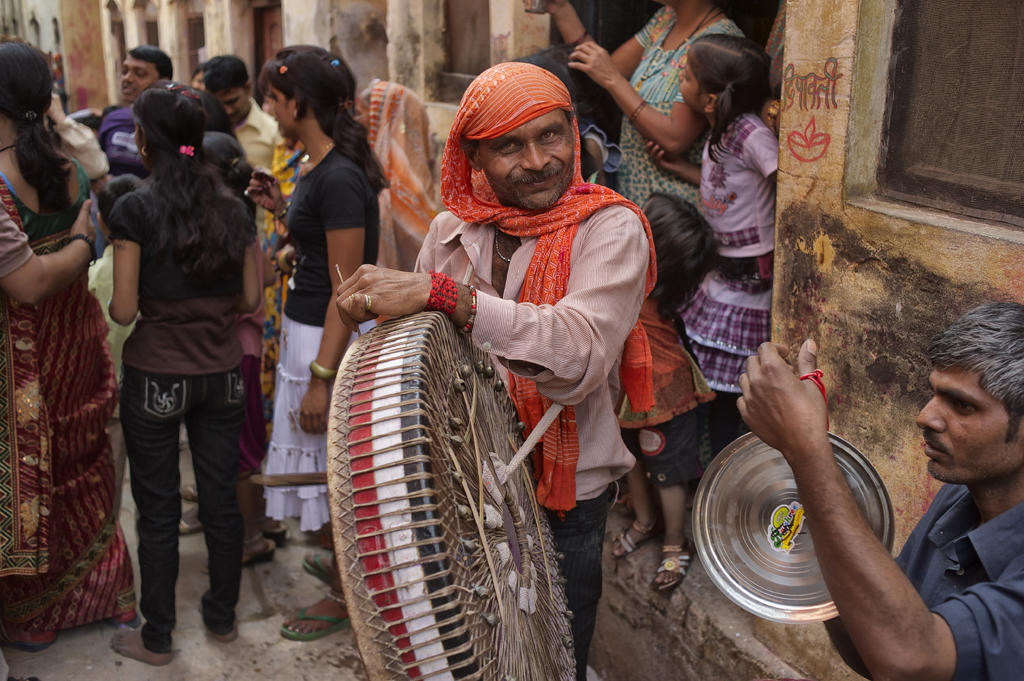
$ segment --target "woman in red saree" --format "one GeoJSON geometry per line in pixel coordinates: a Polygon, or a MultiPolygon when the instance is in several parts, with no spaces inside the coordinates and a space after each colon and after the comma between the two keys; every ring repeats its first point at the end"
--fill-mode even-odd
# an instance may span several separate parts
{"type": "Polygon", "coordinates": [[[135,620],[132,564],[112,509],[115,485],[107,423],[114,408],[117,388],[105,340],[107,329],[98,301],[88,292],[84,270],[93,255],[88,210],[89,181],[79,164],[63,156],[42,124],[51,99],[52,78],[42,55],[29,45],[5,43],[0,50],[0,164],[0,336],[0,637],[0,641],[26,650],[40,650],[55,639],[56,631],[108,618],[121,622],[135,620]]]}
{"type": "Polygon", "coordinates": [[[434,199],[434,185],[430,162],[431,141],[427,116],[423,105],[414,92],[396,82],[376,81],[356,101],[357,119],[368,130],[368,140],[383,169],[390,186],[379,193],[380,217],[380,239],[377,264],[382,267],[411,272],[431,222],[436,213],[434,199]]]}

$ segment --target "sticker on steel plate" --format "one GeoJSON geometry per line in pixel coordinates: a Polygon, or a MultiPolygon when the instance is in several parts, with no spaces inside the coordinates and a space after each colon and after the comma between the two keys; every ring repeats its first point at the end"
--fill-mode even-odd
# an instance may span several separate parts
{"type": "Polygon", "coordinates": [[[801,529],[804,519],[804,511],[800,502],[793,502],[789,504],[778,506],[772,513],[770,525],[768,529],[768,537],[773,550],[777,552],[789,554],[793,548],[795,540],[801,529]]]}

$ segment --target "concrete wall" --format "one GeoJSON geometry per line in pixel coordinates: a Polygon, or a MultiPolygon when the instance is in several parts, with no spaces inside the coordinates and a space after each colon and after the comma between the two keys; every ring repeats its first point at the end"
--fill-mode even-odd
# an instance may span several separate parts
{"type": "MultiPolygon", "coordinates": [[[[61,21],[61,0],[22,0],[20,36],[38,48],[45,53],[55,53],[63,51],[62,41],[58,41],[53,28],[53,20],[61,21]]],[[[61,25],[60,32],[63,38],[63,29],[61,25]]]]}
{"type": "Polygon", "coordinates": [[[51,56],[61,55],[68,110],[105,105],[106,91],[102,45],[95,39],[101,28],[101,18],[95,3],[70,0],[1,0],[0,5],[0,32],[17,36],[51,56]]]}
{"type": "MultiPolygon", "coordinates": [[[[62,51],[68,109],[72,111],[84,108],[104,108],[108,102],[108,88],[105,74],[103,42],[96,39],[102,30],[102,17],[98,3],[78,0],[60,0],[62,51]]],[[[54,34],[52,18],[48,29],[52,39],[54,34]]]]}
{"type": "MultiPolygon", "coordinates": [[[[829,388],[832,430],[856,445],[870,458],[887,484],[897,516],[897,552],[941,485],[928,476],[914,417],[929,397],[926,381],[930,369],[923,353],[929,338],[967,309],[986,300],[1021,299],[1024,233],[1008,226],[971,220],[954,214],[893,203],[875,195],[884,113],[895,0],[788,0],[785,64],[794,68],[792,85],[825,86],[824,96],[801,99],[795,88],[784,92],[781,122],[773,338],[795,349],[808,336],[819,342],[819,362],[829,388]]],[[[825,679],[831,658],[819,652],[828,648],[821,626],[787,627],[760,622],[756,634],[795,665],[825,679]]]]}
{"type": "Polygon", "coordinates": [[[389,78],[387,51],[388,45],[388,0],[283,0],[284,45],[308,44],[317,45],[328,49],[344,58],[355,75],[358,88],[363,89],[375,78],[385,79],[389,78]]]}

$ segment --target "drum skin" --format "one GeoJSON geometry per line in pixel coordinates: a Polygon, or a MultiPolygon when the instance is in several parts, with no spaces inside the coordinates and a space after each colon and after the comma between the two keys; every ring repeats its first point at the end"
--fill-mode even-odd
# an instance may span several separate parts
{"type": "Polygon", "coordinates": [[[557,553],[544,511],[537,506],[531,474],[525,467],[509,472],[504,468],[522,442],[511,399],[489,357],[438,313],[423,313],[386,322],[355,341],[345,356],[336,379],[328,429],[328,484],[337,563],[357,643],[370,681],[482,679],[497,681],[561,681],[575,678],[570,627],[557,553]]]}

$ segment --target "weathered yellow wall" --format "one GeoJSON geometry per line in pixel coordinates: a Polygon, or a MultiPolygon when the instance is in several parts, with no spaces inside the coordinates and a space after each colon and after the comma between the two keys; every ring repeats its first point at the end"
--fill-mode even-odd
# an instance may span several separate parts
{"type": "MultiPolygon", "coordinates": [[[[924,352],[929,339],[967,309],[986,300],[1021,300],[1024,233],[996,224],[971,221],[947,213],[893,204],[873,195],[881,141],[894,5],[893,0],[788,0],[785,60],[795,78],[784,84],[777,211],[776,273],[773,313],[773,338],[795,350],[807,336],[819,343],[819,361],[828,386],[833,431],[853,443],[870,458],[887,484],[897,516],[897,552],[940,486],[927,473],[915,416],[929,397],[926,381],[930,370],[924,352]],[[798,87],[826,86],[825,96],[802,98],[798,87]],[[835,107],[827,88],[835,86],[835,107]],[[809,73],[819,78],[799,79],[809,73]]],[[[831,651],[820,625],[790,627],[761,622],[757,635],[790,662],[822,679],[848,677],[831,651]]]]}

